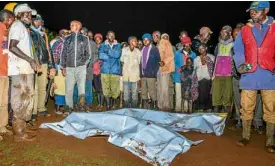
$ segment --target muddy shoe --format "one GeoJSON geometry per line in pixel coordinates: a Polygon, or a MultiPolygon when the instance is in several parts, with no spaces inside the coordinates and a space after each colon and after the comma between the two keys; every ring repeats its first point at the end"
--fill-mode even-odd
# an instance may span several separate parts
{"type": "Polygon", "coordinates": [[[51,117],[51,114],[46,111],[42,111],[44,112],[39,112],[38,115],[40,116],[47,117],[45,118],[51,117]]]}
{"type": "Polygon", "coordinates": [[[12,131],[8,130],[5,126],[3,127],[1,127],[0,130],[0,134],[12,136],[10,135],[13,135],[12,131]]]}
{"type": "Polygon", "coordinates": [[[13,141],[16,142],[31,142],[36,140],[36,136],[32,136],[29,134],[25,133],[20,135],[15,135],[13,141]]]}
{"type": "Polygon", "coordinates": [[[260,127],[256,127],[255,130],[259,135],[263,135],[264,134],[264,130],[263,126],[258,126],[260,127]]]}
{"type": "MultiPolygon", "coordinates": [[[[3,141],[4,140],[2,136],[0,136],[0,141],[3,141]]],[[[0,157],[2,153],[0,151],[0,157]]]]}
{"type": "Polygon", "coordinates": [[[241,140],[236,143],[236,145],[240,147],[244,147],[248,145],[249,144],[249,140],[244,138],[241,139],[241,140]]]}
{"type": "Polygon", "coordinates": [[[267,152],[271,153],[275,153],[275,146],[267,146],[266,149],[267,147],[267,152]]]}
{"type": "Polygon", "coordinates": [[[34,141],[36,140],[36,136],[32,136],[25,132],[26,128],[26,126],[27,126],[25,121],[20,119],[14,119],[13,122],[13,130],[14,136],[13,138],[14,142],[27,142],[34,141]]]}

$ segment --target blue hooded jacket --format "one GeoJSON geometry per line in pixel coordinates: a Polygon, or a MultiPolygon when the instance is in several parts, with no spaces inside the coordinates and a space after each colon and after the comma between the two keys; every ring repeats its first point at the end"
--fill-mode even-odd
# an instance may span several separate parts
{"type": "Polygon", "coordinates": [[[112,74],[119,75],[121,74],[121,70],[120,59],[122,51],[121,46],[120,44],[115,42],[111,48],[111,45],[106,41],[103,43],[102,43],[99,49],[99,58],[102,62],[101,71],[102,74],[112,74]]]}
{"type": "MultiPolygon", "coordinates": [[[[174,61],[175,59],[175,72],[173,74],[173,79],[175,83],[181,83],[180,76],[181,78],[181,73],[178,72],[179,69],[184,65],[183,58],[183,54],[182,50],[178,50],[177,52],[176,50],[174,61]]],[[[192,50],[190,54],[189,55],[189,56],[192,60],[194,62],[195,57],[196,59],[196,55],[192,50]]]]}

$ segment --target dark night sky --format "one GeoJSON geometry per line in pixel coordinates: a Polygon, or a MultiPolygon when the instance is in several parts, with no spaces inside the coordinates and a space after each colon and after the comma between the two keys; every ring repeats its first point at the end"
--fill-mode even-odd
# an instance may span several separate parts
{"type": "MultiPolygon", "coordinates": [[[[57,31],[62,28],[69,28],[70,21],[76,19],[81,21],[83,25],[95,33],[100,32],[104,34],[109,30],[112,30],[116,32],[116,37],[120,42],[127,40],[128,36],[134,35],[140,38],[143,33],[148,32],[150,33],[156,29],[169,34],[172,42],[174,45],[178,40],[179,32],[184,29],[188,31],[190,36],[192,37],[198,33],[201,26],[209,26],[216,35],[213,37],[216,39],[219,31],[222,26],[227,24],[232,26],[234,28],[238,22],[245,22],[249,19],[249,15],[246,11],[250,4],[250,2],[149,2],[82,2],[78,1],[64,2],[55,2],[51,1],[47,2],[33,2],[26,2],[40,14],[41,14],[45,22],[45,26],[50,29],[57,31]]],[[[271,2],[271,11],[269,13],[270,17],[274,15],[274,11],[272,9],[275,9],[274,2],[271,2]]],[[[0,7],[4,7],[7,2],[0,2],[0,7]]]]}

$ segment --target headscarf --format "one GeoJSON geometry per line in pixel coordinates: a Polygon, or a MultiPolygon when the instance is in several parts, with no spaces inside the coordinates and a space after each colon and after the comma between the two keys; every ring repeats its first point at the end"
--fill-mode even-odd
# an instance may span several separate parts
{"type": "Polygon", "coordinates": [[[143,35],[142,38],[143,39],[147,38],[148,39],[151,41],[153,40],[152,35],[148,33],[147,33],[143,35]]]}

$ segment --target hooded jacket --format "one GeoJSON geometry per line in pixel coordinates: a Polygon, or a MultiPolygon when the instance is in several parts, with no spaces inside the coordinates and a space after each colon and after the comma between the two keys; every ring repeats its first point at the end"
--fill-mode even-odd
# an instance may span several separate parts
{"type": "Polygon", "coordinates": [[[106,42],[102,43],[99,49],[99,60],[103,61],[102,62],[101,70],[101,74],[109,74],[120,75],[121,73],[121,68],[120,59],[122,51],[121,46],[116,40],[111,46],[108,41],[104,41],[106,42]]]}

